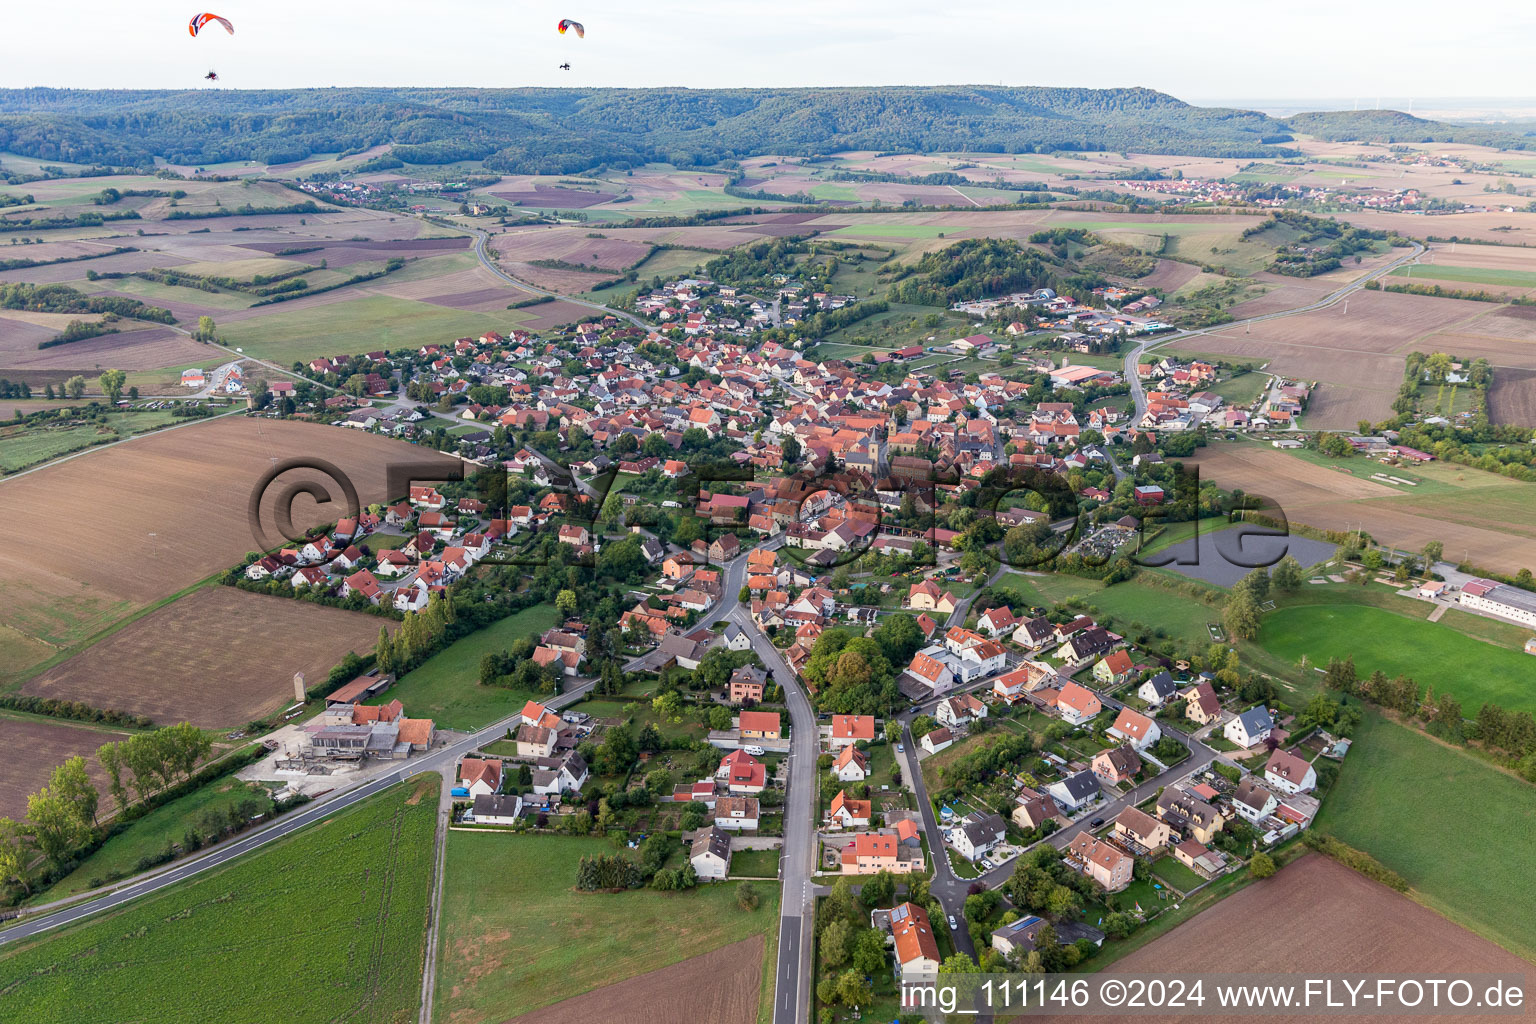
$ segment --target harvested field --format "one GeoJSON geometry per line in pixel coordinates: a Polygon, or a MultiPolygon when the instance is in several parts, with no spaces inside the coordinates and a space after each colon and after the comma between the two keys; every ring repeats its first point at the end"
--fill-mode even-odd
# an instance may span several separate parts
{"type": "Polygon", "coordinates": [[[616,271],[634,265],[648,256],[653,248],[651,242],[606,231],[597,232],[608,237],[596,238],[588,237],[588,232],[581,229],[554,228],[546,229],[520,230],[497,236],[493,240],[496,251],[506,259],[525,263],[540,260],[554,260],[611,271],[616,271]]]}
{"type": "Polygon", "coordinates": [[[532,191],[492,191],[488,194],[508,202],[528,207],[551,209],[582,209],[611,201],[613,197],[610,193],[537,185],[532,191]]]}
{"type": "Polygon", "coordinates": [[[161,725],[186,720],[205,728],[230,728],[265,715],[291,702],[293,674],[302,671],[307,680],[320,681],[349,650],[364,654],[374,646],[380,626],[395,627],[397,623],[376,616],[210,585],[155,611],[25,684],[22,693],[71,700],[147,715],[161,725]]]}
{"type": "MultiPolygon", "coordinates": [[[[53,336],[57,332],[29,327],[24,335],[21,331],[11,332],[0,326],[0,366],[7,368],[46,370],[101,366],[129,370],[157,369],[178,364],[197,365],[209,359],[210,349],[167,326],[148,326],[135,330],[133,322],[125,322],[122,333],[105,335],[44,349],[36,349],[37,342],[53,336]]],[[[98,375],[100,370],[82,370],[89,380],[98,375]]]]}
{"type": "Polygon", "coordinates": [[[1377,292],[1360,292],[1349,297],[1347,314],[1342,303],[1314,312],[1252,324],[1250,328],[1215,331],[1202,341],[1226,338],[1368,355],[1405,352],[1415,347],[1415,341],[1488,312],[1485,304],[1460,300],[1377,292]]]}
{"type": "MultiPolygon", "coordinates": [[[[1323,855],[1312,853],[1290,864],[1270,879],[1254,883],[1114,964],[1110,971],[1119,974],[1165,973],[1171,963],[1188,972],[1260,973],[1282,970],[1301,976],[1334,974],[1447,976],[1458,973],[1527,973],[1531,964],[1323,855]],[[1254,928],[1259,921],[1286,921],[1285,928],[1254,928]]],[[[1253,1019],[1251,1013],[1224,1015],[1140,1014],[1138,1019],[1166,1024],[1189,1022],[1239,1022],[1253,1019]]],[[[1329,1015],[1327,1019],[1345,1024],[1383,1019],[1369,1015],[1329,1015]]],[[[1459,1015],[1458,1021],[1510,1021],[1507,1015],[1459,1015]]],[[[1044,1019],[1063,1021],[1083,1019],[1064,1015],[1044,1019]]]]}
{"type": "Polygon", "coordinates": [[[624,1020],[639,1023],[686,1021],[696,1024],[751,1024],[757,1017],[764,938],[756,936],[671,966],[610,985],[513,1019],[507,1024],[587,1024],[592,1021],[624,1020]]]}
{"type": "Polygon", "coordinates": [[[77,725],[16,718],[0,717],[0,748],[7,752],[0,760],[0,816],[21,819],[26,815],[26,797],[46,785],[53,769],[72,756],[85,755],[91,778],[101,795],[103,807],[109,806],[105,773],[91,755],[103,744],[125,739],[126,733],[77,725]]]}
{"type": "Polygon", "coordinates": [[[1302,425],[1309,429],[1354,431],[1361,420],[1376,421],[1390,413],[1390,404],[1394,396],[1383,389],[1371,389],[1330,383],[1320,387],[1309,401],[1302,425]]]}
{"type": "MultiPolygon", "coordinates": [[[[337,246],[380,253],[406,252],[419,254],[430,251],[466,249],[471,247],[472,239],[466,236],[419,238],[405,236],[394,239],[360,239],[335,242],[316,242],[308,244],[322,244],[327,248],[337,246]]],[[[260,243],[246,245],[245,247],[272,253],[287,247],[297,247],[297,243],[260,243]]]]}
{"type": "MultiPolygon", "coordinates": [[[[0,272],[0,282],[27,282],[37,284],[85,281],[88,269],[100,273],[117,273],[178,266],[188,261],[180,257],[152,251],[143,251],[108,256],[97,259],[12,270],[0,272]]],[[[26,250],[27,257],[36,259],[46,257],[35,251],[42,247],[34,246],[26,250]]],[[[92,246],[97,251],[110,251],[108,246],[92,246]]]]}
{"type": "Polygon", "coordinates": [[[521,280],[529,282],[540,288],[569,295],[575,295],[588,291],[599,282],[612,279],[612,272],[584,271],[546,268],[523,262],[505,262],[500,265],[509,274],[521,280]]]}
{"type": "Polygon", "coordinates": [[[1522,370],[1500,369],[1495,373],[1493,386],[1489,393],[1489,410],[1491,421],[1536,427],[1536,370],[1522,370]]]}
{"type": "MultiPolygon", "coordinates": [[[[1536,541],[1517,522],[1490,521],[1478,509],[1490,500],[1477,495],[1482,488],[1528,487],[1503,478],[1468,469],[1461,484],[1469,488],[1461,500],[1411,493],[1366,479],[1380,464],[1356,459],[1331,469],[1273,449],[1250,445],[1222,445],[1205,448],[1193,462],[1199,466],[1203,479],[1224,487],[1278,499],[1289,521],[1341,532],[1360,527],[1381,543],[1415,551],[1431,540],[1442,541],[1450,558],[1465,557],[1479,565],[1536,568],[1536,541]]],[[[1530,503],[1512,492],[1514,510],[1530,503]]],[[[1488,507],[1501,510],[1505,503],[1493,501],[1488,507]]]]}
{"type": "MultiPolygon", "coordinates": [[[[329,460],[353,478],[361,503],[385,499],[385,469],[389,462],[458,464],[423,449],[354,431],[297,422],[250,420],[232,417],[143,437],[0,482],[0,526],[13,542],[0,552],[0,600],[7,606],[6,623],[30,637],[61,649],[80,643],[135,609],[174,593],[234,563],[256,545],[246,510],[252,487],[277,459],[306,456],[329,460]],[[71,543],[58,543],[58,522],[69,521],[71,543]]],[[[284,474],[282,484],[306,477],[319,480],[335,498],[330,506],[318,506],[305,496],[294,503],[295,527],[335,521],[342,498],[336,484],[312,474],[284,474]]],[[[28,664],[0,665],[0,685],[25,673],[28,664]]],[[[263,520],[271,534],[275,496],[262,505],[263,520]]]]}
{"type": "Polygon", "coordinates": [[[1192,265],[1175,261],[1159,259],[1153,273],[1138,279],[1137,283],[1139,287],[1158,288],[1170,293],[1177,290],[1200,273],[1199,268],[1192,265]]]}

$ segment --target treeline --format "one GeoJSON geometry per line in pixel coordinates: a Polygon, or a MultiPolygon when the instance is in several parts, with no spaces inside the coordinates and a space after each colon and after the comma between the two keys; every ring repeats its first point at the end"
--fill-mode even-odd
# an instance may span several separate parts
{"type": "Polygon", "coordinates": [[[150,729],[154,723],[148,716],[117,710],[99,708],[77,701],[18,694],[0,695],[0,706],[11,710],[66,719],[150,729]]]}
{"type": "Polygon", "coordinates": [[[71,320],[61,333],[52,338],[37,344],[37,348],[41,350],[95,337],[119,333],[119,329],[104,321],[93,323],[80,320],[71,320]]]}
{"type": "Polygon", "coordinates": [[[323,210],[311,200],[282,206],[272,207],[255,207],[248,203],[236,208],[218,208],[211,210],[174,210],[166,215],[165,220],[209,219],[236,216],[271,215],[313,213],[319,213],[323,210]]]}
{"type": "Polygon", "coordinates": [[[138,251],[135,247],[120,246],[107,251],[39,260],[26,258],[0,259],[0,271],[7,271],[90,260],[138,251]]]}
{"type": "Polygon", "coordinates": [[[370,272],[354,274],[344,280],[330,284],[283,292],[260,300],[252,304],[253,307],[279,303],[310,296],[321,294],[355,284],[382,278],[402,268],[406,262],[405,258],[395,257],[387,261],[382,269],[370,272]]]}
{"type": "Polygon", "coordinates": [[[124,198],[142,197],[155,198],[170,198],[176,200],[187,197],[186,190],[178,189],[170,191],[155,189],[129,189],[125,190],[112,187],[108,187],[91,199],[94,205],[112,205],[124,198]]]}
{"type": "Polygon", "coordinates": [[[308,287],[301,275],[320,268],[305,265],[297,265],[293,268],[274,274],[253,276],[249,281],[218,275],[193,275],[170,268],[155,268],[149,270],[105,273],[87,272],[88,280],[135,278],[152,282],[210,292],[235,291],[262,297],[304,290],[308,287]]]}
{"type": "Polygon", "coordinates": [[[1536,301],[1522,296],[1512,296],[1480,290],[1474,290],[1447,288],[1437,284],[1418,284],[1408,283],[1383,285],[1379,279],[1374,279],[1363,285],[1366,289],[1405,294],[1462,299],[1472,301],[1506,304],[1518,306],[1536,305],[1536,301]]]}
{"type": "Polygon", "coordinates": [[[1403,877],[1380,863],[1368,854],[1346,844],[1332,836],[1313,828],[1303,831],[1302,840],[1305,845],[1340,862],[1371,879],[1400,892],[1407,892],[1410,886],[1403,877]]]}
{"type": "Polygon", "coordinates": [[[603,167],[622,169],[660,160],[691,168],[762,154],[814,155],[842,150],[999,153],[1074,151],[1127,151],[1235,158],[1282,158],[1299,154],[1278,144],[1291,140],[1285,123],[1257,112],[1195,107],[1153,90],[945,86],[807,89],[643,90],[599,89],[376,89],[245,90],[195,94],[177,91],[20,89],[0,92],[0,149],[36,158],[145,166],[159,156],[172,163],[202,165],[240,159],[282,164],[309,156],[393,143],[392,153],[360,164],[362,169],[481,160],[492,170],[514,173],[573,173],[603,167]]]}
{"type": "Polygon", "coordinates": [[[35,285],[23,282],[11,283],[0,283],[0,308],[38,312],[65,313],[114,314],[118,316],[170,324],[175,322],[175,316],[166,309],[148,306],[136,299],[88,296],[74,288],[60,284],[35,285]]]}
{"type": "Polygon", "coordinates": [[[1244,241],[1271,228],[1283,225],[1301,232],[1295,241],[1280,248],[1268,270],[1283,275],[1301,277],[1313,276],[1338,268],[1344,258],[1362,252],[1374,252],[1376,241],[1394,241],[1387,231],[1362,228],[1337,220],[1315,217],[1297,211],[1277,210],[1269,219],[1243,231],[1240,236],[1244,241]]]}
{"type": "Polygon", "coordinates": [[[1432,688],[1421,688],[1411,677],[1400,675],[1390,679],[1379,670],[1364,678],[1359,678],[1352,658],[1331,660],[1325,672],[1325,685],[1420,721],[1428,732],[1447,742],[1461,744],[1469,740],[1479,740],[1490,752],[1503,755],[1509,766],[1530,782],[1536,782],[1536,717],[1528,710],[1510,711],[1492,702],[1484,703],[1473,720],[1466,719],[1460,701],[1447,691],[1435,697],[1432,688]]]}
{"type": "Polygon", "coordinates": [[[0,230],[27,230],[36,231],[101,226],[108,222],[136,219],[141,219],[138,212],[130,210],[104,213],[89,211],[72,216],[59,216],[35,218],[8,218],[0,219],[0,230]]]}
{"type": "MultiPolygon", "coordinates": [[[[20,822],[0,817],[0,883],[16,883],[30,894],[32,882],[31,861],[40,854],[46,862],[43,872],[44,882],[62,876],[112,833],[98,827],[98,792],[88,773],[85,757],[76,755],[54,769],[47,786],[28,796],[26,820],[20,822]]],[[[212,741],[199,729],[185,722],[98,747],[97,758],[106,774],[121,821],[126,821],[136,794],[138,807],[145,808],[152,797],[168,798],[166,791],[178,783],[192,783],[194,768],[212,752],[212,741]]]]}

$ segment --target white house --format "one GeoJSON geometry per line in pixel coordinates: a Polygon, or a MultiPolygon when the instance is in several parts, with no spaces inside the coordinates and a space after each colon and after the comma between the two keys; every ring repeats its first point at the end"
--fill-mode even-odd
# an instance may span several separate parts
{"type": "Polygon", "coordinates": [[[1144,701],[1153,706],[1159,706],[1174,696],[1177,692],[1177,686],[1167,671],[1161,671],[1140,685],[1137,691],[1137,696],[1144,701]]]}
{"type": "Polygon", "coordinates": [[[472,813],[474,821],[478,824],[509,825],[516,823],[522,811],[522,799],[519,795],[482,794],[475,797],[472,813]]]}
{"type": "Polygon", "coordinates": [[[703,830],[693,841],[690,848],[690,862],[699,878],[706,879],[723,880],[728,876],[731,854],[729,834],[716,825],[707,830],[703,830]]]}
{"type": "Polygon", "coordinates": [[[1059,808],[1069,811],[1075,811],[1097,800],[1100,795],[1100,785],[1098,779],[1091,770],[1084,770],[1060,780],[1048,786],[1047,791],[1054,799],[1059,808]]]}
{"type": "Polygon", "coordinates": [[[1267,785],[1282,794],[1289,795],[1314,789],[1317,782],[1316,772],[1312,765],[1297,755],[1277,748],[1272,753],[1265,767],[1264,778],[1267,785]]]}
{"type": "Polygon", "coordinates": [[[1161,735],[1160,727],[1154,720],[1129,708],[1122,708],[1111,727],[1105,731],[1107,735],[1128,742],[1136,751],[1141,751],[1157,742],[1161,735]]]}
{"type": "Polygon", "coordinates": [[[1228,722],[1222,731],[1225,738],[1241,747],[1247,748],[1262,742],[1270,736],[1275,725],[1266,707],[1258,706],[1241,713],[1228,722]]]}
{"type": "Polygon", "coordinates": [[[868,761],[864,754],[854,746],[848,745],[843,748],[835,760],[831,771],[842,782],[860,782],[865,780],[869,773],[868,761]]]}
{"type": "Polygon", "coordinates": [[[952,833],[952,846],[970,861],[976,861],[1006,839],[1006,826],[1001,816],[995,813],[968,815],[952,833]]]}
{"type": "Polygon", "coordinates": [[[714,810],[714,824],[722,829],[743,830],[754,830],[758,828],[759,814],[759,800],[754,796],[730,796],[717,799],[714,810]]]}
{"type": "Polygon", "coordinates": [[[1233,795],[1233,805],[1240,816],[1252,823],[1257,823],[1273,813],[1279,804],[1275,793],[1259,783],[1251,775],[1244,778],[1233,795]]]}
{"type": "Polygon", "coordinates": [[[959,726],[976,719],[987,718],[987,706],[969,693],[953,695],[940,702],[935,713],[936,720],[946,726],[959,726]]]}

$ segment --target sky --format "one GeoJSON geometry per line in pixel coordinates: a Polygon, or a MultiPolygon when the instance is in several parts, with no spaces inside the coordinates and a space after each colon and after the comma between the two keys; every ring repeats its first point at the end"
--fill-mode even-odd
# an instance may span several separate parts
{"type": "Polygon", "coordinates": [[[1466,0],[1452,18],[1443,4],[1421,0],[1360,4],[1297,0],[1282,7],[1193,0],[1175,6],[1103,0],[1087,11],[1015,0],[969,0],[946,4],[923,0],[786,0],[750,6],[740,0],[372,0],[363,4],[324,5],[310,0],[201,0],[236,24],[233,38],[214,25],[191,39],[186,22],[199,8],[157,0],[71,0],[66,19],[50,3],[12,3],[0,24],[0,87],[203,88],[202,74],[216,68],[224,88],[363,86],[670,86],[711,87],[984,84],[1154,88],[1195,102],[1260,97],[1273,101],[1328,97],[1331,107],[1407,106],[1411,96],[1530,96],[1530,54],[1536,39],[1536,5],[1522,0],[1466,0]],[[561,16],[585,23],[586,39],[554,31],[561,16]]]}

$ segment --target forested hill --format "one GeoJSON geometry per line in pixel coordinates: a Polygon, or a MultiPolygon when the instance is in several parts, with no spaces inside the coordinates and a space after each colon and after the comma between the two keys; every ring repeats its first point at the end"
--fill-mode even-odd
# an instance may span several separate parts
{"type": "Polygon", "coordinates": [[[1285,123],[1252,111],[1196,107],[1150,89],[950,87],[696,90],[683,89],[385,89],[146,91],[0,90],[0,152],[92,164],[143,165],[154,156],[189,165],[243,159],[275,163],[389,143],[407,161],[439,163],[474,158],[505,172],[571,173],[601,165],[624,167],[657,160],[689,165],[762,154],[808,155],[854,149],[915,152],[1033,152],[1099,150],[1237,157],[1289,156],[1285,123]]]}
{"type": "Polygon", "coordinates": [[[1507,149],[1536,149],[1536,135],[1526,126],[1503,128],[1498,126],[1453,124],[1420,118],[1395,110],[1365,110],[1361,111],[1315,112],[1295,114],[1286,122],[1298,132],[1331,141],[1359,141],[1377,143],[1457,143],[1507,149]]]}

